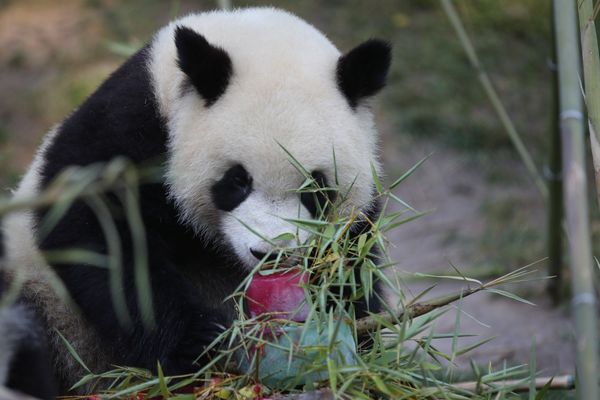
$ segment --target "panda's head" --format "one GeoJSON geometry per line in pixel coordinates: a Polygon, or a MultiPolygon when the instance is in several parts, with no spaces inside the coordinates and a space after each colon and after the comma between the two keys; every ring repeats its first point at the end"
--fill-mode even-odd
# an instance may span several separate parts
{"type": "MultiPolygon", "coordinates": [[[[296,218],[311,219],[318,208],[313,195],[302,195],[297,190],[306,179],[290,161],[290,154],[321,184],[335,186],[347,194],[345,210],[356,208],[365,210],[372,205],[373,185],[371,165],[379,172],[377,160],[377,138],[367,100],[383,87],[390,62],[390,46],[382,41],[370,40],[342,55],[325,36],[309,24],[286,12],[267,8],[190,15],[174,22],[158,33],[152,45],[150,69],[161,114],[166,120],[169,132],[169,151],[167,177],[170,193],[185,223],[217,242],[226,242],[247,268],[252,268],[263,255],[273,250],[274,243],[261,239],[280,237],[284,233],[297,233],[296,227],[284,219],[296,218]]],[[[301,232],[300,240],[307,236],[301,232]]],[[[276,245],[285,246],[281,240],[276,245]]]]}

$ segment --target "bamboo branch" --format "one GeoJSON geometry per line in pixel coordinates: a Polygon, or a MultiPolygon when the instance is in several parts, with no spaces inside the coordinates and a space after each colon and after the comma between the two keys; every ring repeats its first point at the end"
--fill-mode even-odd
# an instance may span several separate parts
{"type": "Polygon", "coordinates": [[[480,283],[476,288],[468,287],[452,294],[441,296],[427,301],[419,302],[415,302],[420,296],[417,297],[396,314],[388,312],[382,312],[358,319],[355,322],[356,331],[359,336],[381,329],[382,325],[396,325],[402,322],[406,318],[416,318],[437,309],[481,291],[497,286],[518,281],[536,271],[529,269],[534,265],[546,259],[543,259],[517,269],[497,278],[485,283],[480,283]]]}
{"type": "Polygon", "coordinates": [[[232,8],[232,0],[217,0],[218,5],[220,9],[227,11],[230,11],[232,8]]]}
{"type": "Polygon", "coordinates": [[[578,10],[581,39],[581,45],[585,93],[585,101],[587,106],[589,129],[596,183],[596,194],[598,203],[600,204],[600,147],[598,140],[600,133],[600,62],[599,51],[594,18],[595,11],[591,0],[578,0],[578,10]]]}
{"type": "MultiPolygon", "coordinates": [[[[488,384],[475,381],[461,382],[450,385],[452,388],[475,393],[481,392],[484,388],[501,385],[507,387],[513,387],[511,391],[517,393],[528,392],[530,389],[530,384],[526,381],[521,380],[508,380],[492,382],[488,384]]],[[[540,390],[546,387],[550,390],[572,390],[575,386],[575,380],[573,376],[569,375],[552,377],[541,377],[535,379],[535,389],[540,390]]],[[[298,394],[276,394],[270,398],[274,400],[318,400],[333,399],[334,397],[330,390],[325,389],[298,394]]]]}
{"type": "Polygon", "coordinates": [[[560,87],[560,113],[564,171],[564,180],[563,195],[565,207],[571,264],[573,293],[572,306],[575,314],[576,338],[576,347],[579,399],[600,399],[598,383],[598,358],[596,302],[594,287],[594,268],[592,256],[587,197],[587,184],[585,164],[585,142],[581,95],[579,83],[580,58],[578,52],[578,38],[576,9],[574,1],[554,0],[554,12],[557,37],[556,46],[558,58],[558,67],[560,87]]]}
{"type": "Polygon", "coordinates": [[[567,294],[567,283],[564,278],[563,251],[563,228],[562,165],[560,127],[558,121],[559,117],[558,84],[556,48],[556,31],[552,23],[552,64],[551,68],[552,82],[552,107],[550,115],[551,120],[550,143],[550,151],[548,159],[548,167],[545,173],[549,192],[547,222],[547,247],[549,262],[548,267],[549,275],[557,277],[548,283],[547,290],[555,306],[560,304],[567,294]]]}
{"type": "Polygon", "coordinates": [[[460,41],[471,64],[476,71],[479,80],[484,90],[516,150],[543,198],[547,198],[548,194],[548,190],[541,175],[535,165],[532,158],[515,127],[481,63],[480,62],[474,47],[451,0],[441,0],[441,3],[460,41]]]}
{"type": "Polygon", "coordinates": [[[0,216],[23,210],[33,210],[48,207],[64,201],[68,202],[77,199],[106,192],[110,190],[127,188],[134,184],[156,182],[159,176],[156,168],[148,168],[144,170],[137,170],[135,166],[123,158],[116,158],[105,164],[98,164],[81,167],[70,167],[61,172],[46,189],[34,196],[23,198],[0,199],[0,216]],[[125,179],[131,176],[131,171],[136,171],[137,177],[135,182],[125,179]]]}
{"type": "Polygon", "coordinates": [[[389,324],[396,325],[406,318],[415,318],[426,314],[434,310],[442,307],[485,289],[481,286],[473,289],[469,288],[449,295],[439,297],[423,302],[418,302],[408,305],[396,315],[388,312],[383,312],[364,317],[356,320],[356,331],[359,336],[381,329],[382,324],[389,324]]]}
{"type": "MultiPolygon", "coordinates": [[[[514,387],[510,392],[528,392],[530,389],[530,383],[522,380],[507,380],[495,382],[488,384],[476,381],[456,383],[451,385],[452,387],[476,393],[480,392],[482,388],[500,385],[507,387],[514,387]]],[[[564,376],[548,377],[544,377],[536,378],[534,383],[537,390],[540,390],[547,386],[551,390],[572,390],[575,386],[575,380],[573,376],[569,375],[562,375],[564,376]]]]}

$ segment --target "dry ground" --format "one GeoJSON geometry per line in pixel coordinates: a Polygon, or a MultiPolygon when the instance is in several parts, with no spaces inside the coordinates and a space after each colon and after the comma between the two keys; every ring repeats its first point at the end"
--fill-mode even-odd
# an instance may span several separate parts
{"type": "MultiPolygon", "coordinates": [[[[486,257],[476,244],[483,233],[489,218],[482,210],[484,204],[490,197],[511,196],[517,201],[526,201],[533,205],[531,220],[522,223],[543,223],[544,212],[539,197],[524,175],[523,168],[513,159],[514,166],[510,167],[515,175],[514,182],[491,183],[486,177],[481,162],[468,158],[462,153],[446,148],[433,142],[403,138],[388,133],[384,135],[384,158],[388,171],[401,171],[409,168],[425,156],[431,154],[430,158],[407,180],[402,183],[398,191],[401,198],[420,210],[432,210],[429,214],[392,232],[390,236],[392,258],[397,261],[397,271],[406,282],[405,287],[413,296],[436,283],[432,295],[456,292],[462,285],[447,281],[411,280],[411,271],[454,274],[450,262],[468,275],[471,265],[479,264],[486,257]]],[[[460,320],[461,332],[478,336],[459,340],[461,348],[491,336],[495,339],[455,360],[460,368],[468,368],[470,358],[481,366],[491,362],[498,367],[506,361],[510,365],[529,363],[531,346],[535,342],[538,368],[546,374],[574,373],[574,350],[572,325],[564,307],[553,308],[544,292],[544,281],[539,281],[520,287],[514,285],[509,288],[537,305],[532,306],[492,294],[476,294],[464,300],[460,320]]],[[[437,323],[436,331],[440,333],[453,333],[457,309],[452,307],[437,323]]],[[[451,353],[451,340],[440,340],[436,345],[447,353],[451,353]]],[[[539,259],[539,255],[532,253],[530,262],[539,259]]],[[[542,262],[540,275],[544,275],[544,266],[542,262]]]]}

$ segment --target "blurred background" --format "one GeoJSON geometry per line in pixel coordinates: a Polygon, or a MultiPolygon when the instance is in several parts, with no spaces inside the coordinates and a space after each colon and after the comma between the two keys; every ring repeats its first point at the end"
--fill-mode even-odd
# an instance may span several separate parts
{"type": "MultiPolygon", "coordinates": [[[[399,196],[420,211],[430,211],[427,215],[400,228],[389,237],[398,273],[404,278],[408,297],[431,284],[413,278],[409,272],[454,273],[451,263],[466,275],[483,280],[546,257],[546,208],[541,197],[517,155],[440,3],[435,0],[404,1],[314,0],[233,0],[233,6],[275,5],[293,12],[320,28],[343,52],[373,36],[391,41],[395,52],[389,84],[375,106],[381,137],[381,150],[388,179],[393,180],[426,155],[431,157],[398,189],[399,196]]],[[[218,1],[152,0],[0,0],[0,191],[5,195],[14,187],[32,159],[35,150],[45,132],[71,112],[132,52],[150,39],[152,34],[169,20],[189,12],[218,8],[218,1]]],[[[481,61],[510,116],[540,170],[547,164],[553,120],[551,2],[544,0],[463,0],[454,2],[481,61]]],[[[552,307],[545,293],[544,282],[511,289],[536,303],[536,307],[488,295],[465,300],[461,316],[463,332],[498,338],[470,355],[476,362],[513,363],[528,362],[533,339],[536,343],[539,368],[549,373],[574,371],[570,323],[564,306],[552,307]]],[[[457,313],[451,312],[438,325],[438,330],[452,332],[457,313]]],[[[591,227],[596,238],[600,228],[597,223],[591,227]]],[[[445,282],[437,290],[453,287],[445,282]]]]}

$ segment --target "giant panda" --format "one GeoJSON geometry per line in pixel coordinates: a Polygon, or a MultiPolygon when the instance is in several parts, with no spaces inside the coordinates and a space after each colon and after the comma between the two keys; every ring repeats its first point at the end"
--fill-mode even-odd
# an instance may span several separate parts
{"type": "MultiPolygon", "coordinates": [[[[297,230],[287,218],[314,218],[322,197],[299,194],[296,190],[305,179],[290,161],[290,153],[320,184],[336,184],[345,191],[347,210],[357,209],[370,216],[378,213],[371,166],[380,174],[376,132],[369,101],[384,86],[391,59],[390,44],[372,38],[343,54],[318,30],[295,15],[273,8],[253,8],[186,15],[158,31],[149,43],[118,68],[79,108],[49,132],[15,194],[16,199],[33,196],[46,188],[66,167],[106,163],[119,155],[138,165],[159,159],[165,169],[161,181],[139,187],[140,210],[145,232],[155,325],[145,325],[136,296],[131,233],[116,194],[107,194],[121,239],[124,295],[131,320],[121,324],[111,298],[108,270],[92,266],[45,262],[40,252],[69,248],[82,248],[106,254],[108,246],[96,217],[85,200],[75,201],[50,232],[39,236],[38,227],[48,210],[20,212],[9,215],[3,224],[9,271],[26,274],[25,296],[40,316],[47,331],[57,377],[64,391],[85,373],[68,352],[57,331],[67,339],[92,371],[100,372],[115,364],[155,369],[158,361],[167,375],[198,370],[193,361],[235,316],[232,304],[224,301],[258,262],[273,250],[273,242],[262,238],[285,238],[283,233],[297,230]],[[60,279],[71,302],[56,294],[56,277],[60,279]]],[[[359,315],[379,309],[374,300],[358,308],[359,315]]],[[[276,245],[285,247],[287,239],[277,239],[276,245]]]]}

